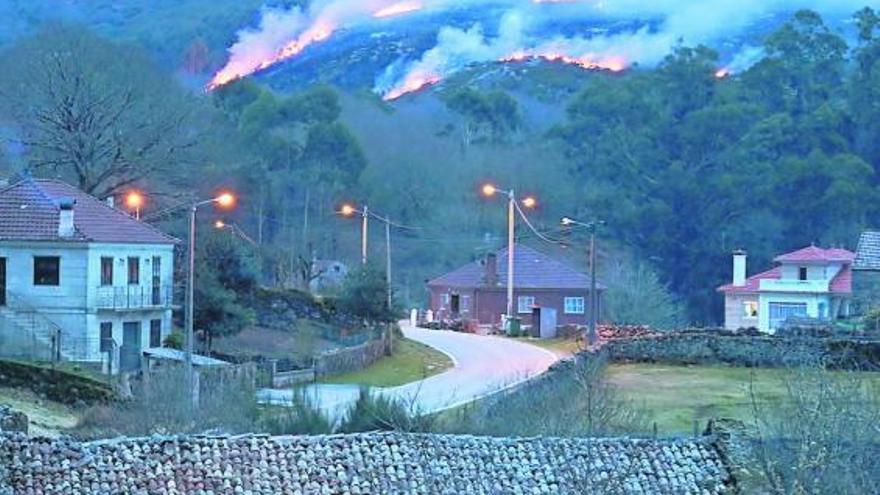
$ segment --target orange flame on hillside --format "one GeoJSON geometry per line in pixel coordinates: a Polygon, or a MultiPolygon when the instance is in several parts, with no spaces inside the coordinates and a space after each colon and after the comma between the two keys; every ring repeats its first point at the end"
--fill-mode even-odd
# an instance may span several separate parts
{"type": "Polygon", "coordinates": [[[441,81],[441,77],[434,74],[428,74],[410,73],[402,83],[392,89],[383,96],[383,101],[391,101],[399,98],[407,94],[421,90],[429,86],[435,85],[441,81]]]}
{"type": "Polygon", "coordinates": [[[372,15],[376,18],[385,18],[394,17],[411,13],[420,10],[424,8],[424,4],[418,0],[406,0],[392,4],[377,11],[372,15]]]}
{"type": "Polygon", "coordinates": [[[296,56],[312,44],[326,40],[332,35],[336,28],[333,24],[326,21],[317,20],[311,27],[301,33],[298,37],[281,48],[276,55],[268,59],[259,61],[249,60],[243,60],[231,61],[212,78],[205,89],[212,91],[231,82],[267,68],[279,62],[296,56]]]}
{"type": "Polygon", "coordinates": [[[503,62],[520,62],[528,60],[540,59],[552,62],[557,62],[571,65],[575,65],[587,70],[608,70],[614,72],[620,72],[626,69],[628,64],[624,58],[616,56],[596,56],[592,54],[588,54],[580,57],[575,57],[554,52],[538,53],[531,53],[524,51],[518,51],[499,59],[503,62]]]}

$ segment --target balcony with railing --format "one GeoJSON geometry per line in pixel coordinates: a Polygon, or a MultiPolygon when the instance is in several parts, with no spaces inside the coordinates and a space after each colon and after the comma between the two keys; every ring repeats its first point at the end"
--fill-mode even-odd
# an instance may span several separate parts
{"type": "Polygon", "coordinates": [[[173,287],[169,285],[155,286],[147,286],[133,285],[131,286],[102,286],[97,288],[96,295],[96,305],[98,309],[103,310],[125,311],[131,310],[166,309],[173,307],[173,287]]]}
{"type": "Polygon", "coordinates": [[[829,281],[822,279],[810,280],[788,279],[765,279],[760,281],[760,291],[777,292],[817,293],[825,293],[829,291],[829,281]]]}

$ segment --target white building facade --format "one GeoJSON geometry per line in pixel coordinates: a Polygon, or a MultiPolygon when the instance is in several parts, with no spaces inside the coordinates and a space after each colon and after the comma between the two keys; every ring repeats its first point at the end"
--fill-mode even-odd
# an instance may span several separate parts
{"type": "Polygon", "coordinates": [[[763,332],[773,333],[792,317],[832,321],[849,315],[852,296],[852,265],[855,254],[843,249],[827,249],[812,246],[779,256],[774,260],[778,265],[770,270],[748,277],[746,275],[747,265],[745,252],[739,251],[733,254],[733,282],[717,289],[725,295],[725,328],[732,330],[743,328],[756,328],[763,332]]]}
{"type": "Polygon", "coordinates": [[[62,182],[30,179],[0,190],[0,317],[0,355],[25,359],[73,361],[92,364],[108,373],[138,369],[143,349],[161,346],[172,325],[174,247],[176,240],[114,208],[62,182]]]}

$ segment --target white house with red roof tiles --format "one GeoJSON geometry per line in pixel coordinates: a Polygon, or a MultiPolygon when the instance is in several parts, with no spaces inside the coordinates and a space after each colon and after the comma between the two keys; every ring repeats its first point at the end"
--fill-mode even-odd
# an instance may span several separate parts
{"type": "Polygon", "coordinates": [[[107,371],[137,369],[144,349],[160,346],[172,324],[173,251],[177,240],[68,184],[55,180],[27,179],[0,189],[0,356],[34,360],[61,360],[90,363],[107,371]]]}
{"type": "Polygon", "coordinates": [[[776,267],[747,278],[747,254],[741,250],[733,254],[733,282],[717,288],[725,297],[725,329],[754,328],[772,334],[790,317],[805,317],[826,320],[833,320],[849,315],[852,296],[852,265],[856,255],[848,250],[835,248],[825,249],[812,246],[775,257],[776,267]]]}

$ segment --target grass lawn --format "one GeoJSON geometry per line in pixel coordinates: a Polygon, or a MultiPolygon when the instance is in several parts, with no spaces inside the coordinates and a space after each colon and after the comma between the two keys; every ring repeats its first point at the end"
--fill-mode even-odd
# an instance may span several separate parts
{"type": "Polygon", "coordinates": [[[325,377],[319,380],[323,383],[346,384],[355,384],[379,387],[388,387],[401,385],[425,378],[442,372],[452,367],[452,362],[448,356],[427,346],[408,339],[397,339],[395,343],[395,349],[392,356],[384,358],[365,369],[354,373],[325,377]]]}
{"type": "MultiPolygon", "coordinates": [[[[694,419],[698,420],[700,429],[705,427],[706,421],[713,417],[733,418],[748,421],[753,418],[749,393],[749,384],[753,379],[757,401],[776,401],[785,400],[784,378],[787,372],[779,369],[763,369],[717,366],[683,366],[652,364],[617,364],[608,366],[609,381],[619,389],[625,398],[632,400],[635,406],[644,408],[652,421],[656,421],[659,431],[666,434],[692,433],[694,419]]],[[[870,379],[880,381],[880,373],[870,373],[870,379]]]]}
{"type": "Polygon", "coordinates": [[[583,350],[583,343],[572,338],[537,339],[530,337],[519,337],[514,340],[516,340],[546,349],[561,357],[568,357],[583,350]]]}
{"type": "Polygon", "coordinates": [[[34,436],[59,437],[66,430],[75,427],[80,417],[74,410],[66,405],[42,399],[30,391],[10,388],[0,388],[0,403],[10,405],[13,409],[25,413],[29,419],[29,435],[34,436]]]}

